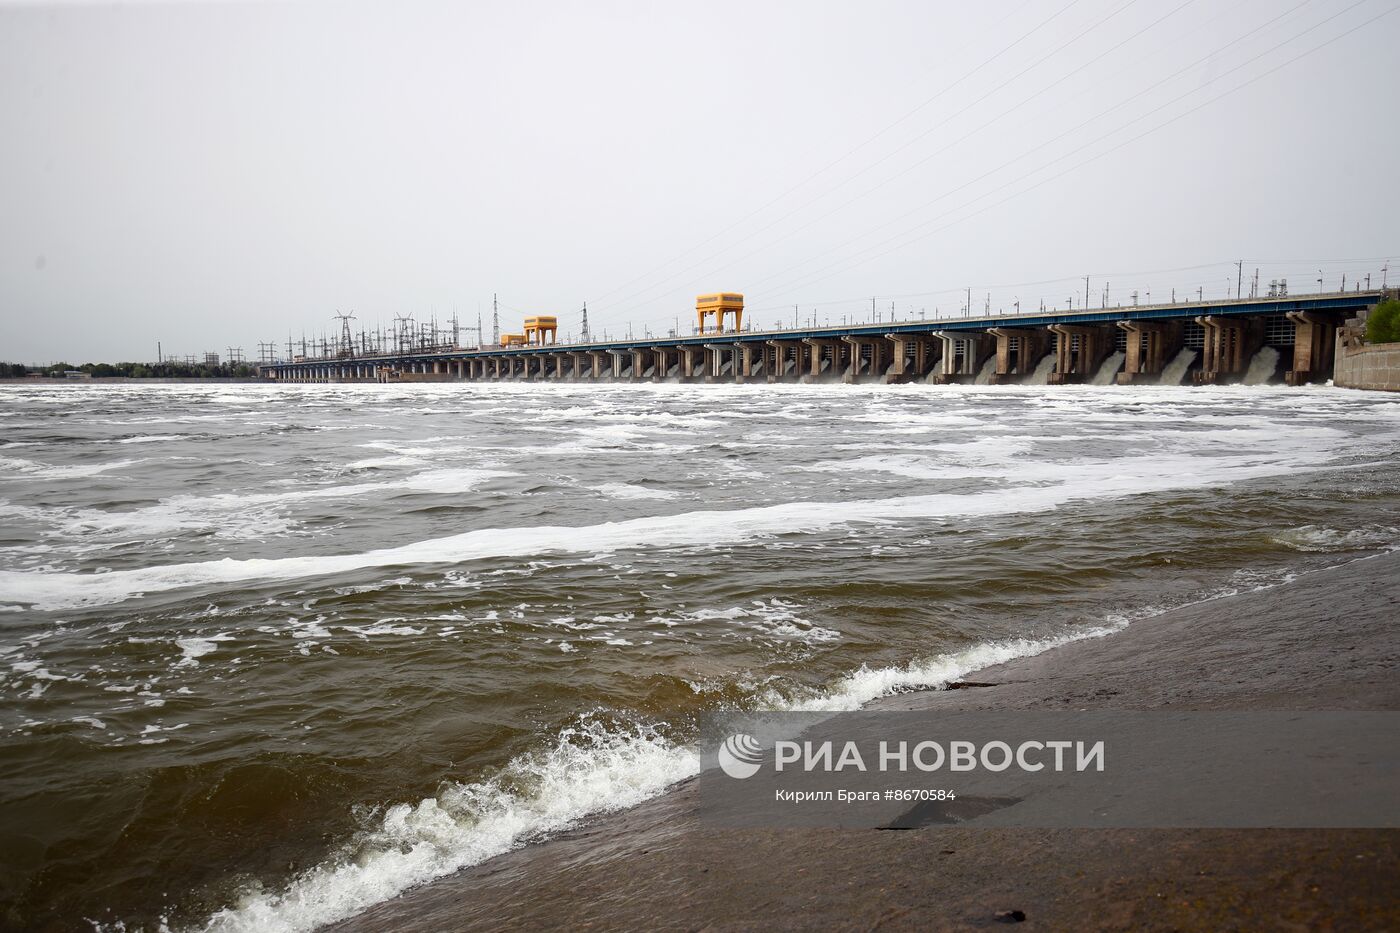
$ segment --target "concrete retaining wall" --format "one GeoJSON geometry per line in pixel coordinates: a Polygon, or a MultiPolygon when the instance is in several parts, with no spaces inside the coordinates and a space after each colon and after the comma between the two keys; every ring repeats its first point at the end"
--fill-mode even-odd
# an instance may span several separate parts
{"type": "Polygon", "coordinates": [[[1400,391],[1400,343],[1354,346],[1347,346],[1340,340],[1336,348],[1334,378],[1334,385],[1351,388],[1400,391]]]}

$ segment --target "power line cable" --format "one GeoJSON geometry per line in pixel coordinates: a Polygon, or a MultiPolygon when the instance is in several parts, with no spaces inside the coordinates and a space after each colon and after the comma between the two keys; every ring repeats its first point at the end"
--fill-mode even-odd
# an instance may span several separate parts
{"type": "MultiPolygon", "coordinates": [[[[1136,284],[1142,285],[1145,278],[1167,276],[1179,273],[1215,269],[1223,278],[1234,278],[1239,261],[1276,277],[1287,274],[1313,275],[1320,266],[1332,266],[1327,270],[1330,275],[1375,273],[1379,270],[1373,265],[1361,265],[1387,261],[1400,253],[1393,253],[1389,256],[1348,259],[1306,259],[1281,261],[1247,258],[1243,260],[1225,260],[1193,265],[1150,270],[1101,272],[1090,273],[1094,278],[1113,281],[1128,280],[1121,287],[1129,290],[1136,284]]],[[[977,283],[939,288],[910,293],[879,295],[881,301],[903,301],[947,295],[963,296],[969,289],[978,293],[1059,285],[1077,287],[1084,279],[1083,273],[1044,279],[1007,283],[977,283]]],[[[803,306],[814,308],[847,305],[866,307],[871,300],[869,294],[838,299],[800,302],[803,306]]],[[[750,307],[749,311],[755,314],[791,311],[793,302],[750,307]]],[[[1168,292],[1174,283],[1197,285],[1204,281],[1206,277],[1154,280],[1152,286],[1163,285],[1168,292]]]]}
{"type": "MultiPolygon", "coordinates": [[[[1067,168],[1001,200],[985,206],[967,215],[875,255],[863,258],[847,268],[829,271],[817,278],[790,287],[806,287],[855,267],[922,240],[1026,194],[1077,169],[1103,158],[1194,113],[1263,79],[1290,65],[1295,63],[1318,51],[1395,12],[1397,8],[1391,7],[1344,32],[1313,47],[1246,81],[1239,85],[1201,103],[1194,107],[1109,148],[1067,168]]],[[[1365,0],[1359,0],[1355,4],[1313,26],[1291,39],[1279,45],[1286,44],[1316,29],[1365,2],[1365,0]]],[[[969,206],[989,195],[1017,183],[1012,181],[991,192],[980,196],[964,206],[969,206]]],[[[882,245],[936,221],[928,221],[876,246],[882,245]]],[[[1063,156],[1035,171],[1041,171],[1068,156],[1063,156]]],[[[1168,103],[1173,103],[1182,98],[1179,97],[1168,103]]],[[[1275,46],[1270,52],[1279,47],[1275,46]]]]}
{"type": "MultiPolygon", "coordinates": [[[[842,180],[827,190],[807,200],[760,228],[735,241],[728,243],[718,251],[669,276],[661,282],[646,287],[619,300],[618,304],[624,306],[613,313],[626,313],[635,307],[629,303],[675,279],[703,266],[739,245],[773,228],[887,161],[1005,88],[1135,4],[1139,0],[1127,0],[1114,10],[1057,47],[1031,63],[992,89],[886,155],[842,180]]],[[[1185,0],[1184,7],[1195,0],[1185,0]]],[[[1093,63],[1092,59],[1081,68],[1093,63]]]]}
{"type": "MultiPolygon", "coordinates": [[[[1072,149],[1029,171],[971,199],[941,215],[914,226],[863,249],[862,253],[878,249],[959,211],[971,207],[981,200],[1013,186],[1073,156],[1093,148],[1120,133],[1125,129],[1197,93],[1202,89],[1272,54],[1284,46],[1296,41],[1368,1],[1358,0],[1351,5],[1270,48],[1197,86],[1138,116],[1111,131],[1072,149]]],[[[1081,163],[1077,163],[1065,171],[1043,180],[1022,193],[1026,193],[1083,165],[1102,158],[1126,145],[1177,121],[1192,113],[1269,75],[1298,59],[1294,58],[1190,109],[1155,126],[1140,134],[1102,151],[1081,163]]],[[[940,195],[936,198],[899,216],[895,221],[909,217],[920,212],[953,194],[986,179],[1025,158],[1025,152],[991,170],[940,195]]],[[[817,258],[842,250],[877,231],[870,231],[828,251],[817,258]]],[[[1051,142],[1055,142],[1100,119],[1101,114],[1055,137],[1051,142]]],[[[961,222],[1005,202],[1009,198],[978,210],[956,221],[961,222]]],[[[1164,82],[1159,82],[1124,102],[1125,104],[1153,90],[1164,82]]],[[[856,265],[887,254],[886,251],[859,260],[856,265]]],[[[823,279],[842,270],[828,270],[822,275],[823,279]]],[[[790,283],[785,288],[802,287],[790,283]]],[[[1118,108],[1121,104],[1107,110],[1105,114],[1118,108]]],[[[911,242],[923,239],[922,235],[911,242]]],[[[768,281],[774,276],[760,281],[768,281]]],[[[947,225],[938,229],[947,229],[947,225]]]]}
{"type": "MultiPolygon", "coordinates": [[[[1244,41],[1311,2],[1303,1],[1242,35],[1093,116],[1049,139],[1043,145],[1048,146],[1074,135],[1084,128],[1100,122],[1113,113],[1211,60],[1232,46],[1244,41]]],[[[1036,153],[1034,149],[1025,151],[976,177],[955,187],[883,224],[822,253],[758,280],[759,285],[781,277],[803,266],[844,250],[860,240],[878,233],[893,224],[922,212],[940,201],[1000,172],[1036,153]]],[[[1025,178],[1070,156],[1083,151],[1163,109],[1201,90],[1205,85],[1198,85],[1185,93],[1088,143],[1082,145],[1020,176],[1025,178]]],[[[1305,30],[1271,49],[1209,80],[1206,84],[1219,80],[1306,34],[1305,30]]],[[[1367,1],[1357,0],[1353,7],[1367,1]]],[[[989,193],[1004,189],[1005,185],[989,193]]]]}
{"type": "Polygon", "coordinates": [[[1081,0],[1071,1],[999,51],[952,82],[882,129],[825,166],[808,176],[749,214],[741,218],[695,246],[625,284],[602,295],[602,300],[629,288],[659,271],[714,242],[780,202],[793,193],[860,151],[915,115],[1019,45],[1028,38],[1078,4],[1081,0]]]}
{"type": "MultiPolygon", "coordinates": [[[[1307,5],[1312,0],[1303,1],[1259,25],[1216,50],[1169,75],[1130,97],[1114,105],[1097,115],[1069,129],[1048,141],[1046,145],[1056,142],[1102,119],[1115,111],[1198,66],[1238,43],[1246,40],[1257,33],[1266,30],[1279,21],[1287,17],[1303,6],[1307,5]]],[[[787,268],[758,280],[757,285],[786,275],[808,264],[833,253],[837,253],[861,239],[878,233],[889,226],[889,224],[921,212],[941,200],[956,193],[997,172],[1029,156],[1033,152],[1027,151],[979,177],[947,191],[935,199],[902,214],[893,221],[885,223],[817,256],[803,260],[787,268]]],[[[809,227],[882,186],[883,182],[863,195],[850,200],[821,216],[810,221],[786,235],[766,245],[753,250],[722,265],[711,270],[708,275],[712,276],[718,271],[724,269],[753,256],[782,242],[793,234],[809,227]]],[[[958,140],[953,145],[960,144],[988,125],[1005,116],[1036,97],[1037,93],[1008,109],[988,123],[958,140]]],[[[1070,73],[1067,77],[1071,77],[1142,33],[1144,29],[1118,45],[1070,73]]],[[[928,161],[934,156],[951,147],[946,146],[900,173],[900,175],[906,174],[915,167],[928,161]]],[[[622,313],[635,310],[634,308],[623,308],[622,313]]],[[[1152,24],[1154,26],[1167,17],[1163,17],[1152,24]]],[[[1220,17],[1214,17],[1208,22],[1213,22],[1220,17]]]]}

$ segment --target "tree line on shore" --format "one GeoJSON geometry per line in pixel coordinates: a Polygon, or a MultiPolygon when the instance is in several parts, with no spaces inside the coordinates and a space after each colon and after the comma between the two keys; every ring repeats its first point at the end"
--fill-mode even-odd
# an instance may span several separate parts
{"type": "Polygon", "coordinates": [[[213,364],[176,361],[166,361],[157,363],[87,363],[77,366],[64,362],[41,365],[32,365],[20,363],[0,363],[0,377],[23,378],[32,375],[61,378],[70,372],[81,372],[93,377],[164,378],[244,378],[257,376],[254,366],[246,362],[213,364]]]}

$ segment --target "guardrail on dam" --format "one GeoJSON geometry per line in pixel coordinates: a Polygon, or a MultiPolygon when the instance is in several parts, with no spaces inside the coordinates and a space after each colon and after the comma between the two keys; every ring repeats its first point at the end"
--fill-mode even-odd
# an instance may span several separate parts
{"type": "Polygon", "coordinates": [[[1293,385],[1324,381],[1331,376],[1338,327],[1348,318],[1380,302],[1386,292],[1371,290],[1303,296],[1187,303],[759,331],[731,331],[635,340],[442,350],[418,353],[295,360],[260,366],[266,378],[294,382],[565,380],[725,382],[809,382],[813,381],[971,383],[1212,383],[1285,381],[1293,385]]]}

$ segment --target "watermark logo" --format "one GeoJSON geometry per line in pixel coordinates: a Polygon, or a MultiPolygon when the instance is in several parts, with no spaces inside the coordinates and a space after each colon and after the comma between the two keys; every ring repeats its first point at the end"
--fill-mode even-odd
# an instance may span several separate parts
{"type": "Polygon", "coordinates": [[[737,733],[729,736],[721,744],[717,754],[719,766],[730,778],[745,779],[757,773],[761,766],[762,752],[760,743],[749,734],[737,733]]]}
{"type": "Polygon", "coordinates": [[[1400,711],[1300,712],[1289,711],[959,710],[936,706],[923,710],[863,710],[847,713],[737,712],[723,709],[699,720],[702,768],[697,778],[697,811],[703,821],[717,827],[796,827],[914,829],[958,824],[1050,828],[1247,828],[1400,827],[1400,711]]]}

